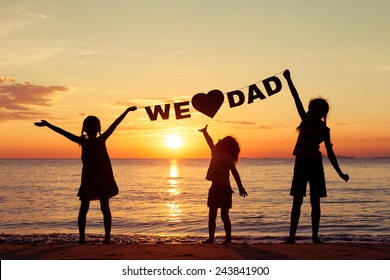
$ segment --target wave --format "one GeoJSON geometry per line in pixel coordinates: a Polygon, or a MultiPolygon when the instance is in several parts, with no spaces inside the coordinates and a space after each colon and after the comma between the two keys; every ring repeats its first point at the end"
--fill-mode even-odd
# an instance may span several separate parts
{"type": "MultiPolygon", "coordinates": [[[[189,235],[185,236],[169,236],[147,235],[118,235],[111,235],[112,242],[116,244],[197,244],[206,239],[206,236],[193,236],[189,235]]],[[[28,234],[24,235],[8,234],[0,234],[0,243],[29,244],[78,244],[78,234],[50,233],[52,234],[28,234]]],[[[351,235],[343,234],[341,235],[321,235],[321,239],[327,243],[390,243],[390,235],[351,235]]],[[[286,236],[264,236],[260,237],[248,236],[233,236],[233,242],[237,244],[259,244],[266,243],[274,244],[283,242],[286,238],[286,236]]],[[[104,235],[94,234],[89,234],[87,237],[87,244],[101,244],[104,239],[104,235]]],[[[302,236],[297,238],[297,243],[311,243],[311,236],[302,236]]],[[[224,239],[221,237],[216,239],[216,243],[221,243],[224,239]]]]}

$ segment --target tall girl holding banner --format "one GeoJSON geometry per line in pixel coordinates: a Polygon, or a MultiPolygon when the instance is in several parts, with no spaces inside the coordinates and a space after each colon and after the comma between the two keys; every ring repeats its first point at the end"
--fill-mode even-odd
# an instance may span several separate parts
{"type": "Polygon", "coordinates": [[[320,209],[320,198],[327,196],[324,172],[322,161],[322,155],[319,149],[320,144],[324,142],[328,157],[332,165],[338,174],[343,180],[348,181],[350,177],[341,171],[330,140],[330,129],[326,126],[326,121],[329,108],[327,101],[321,98],[312,99],[309,104],[307,113],[305,110],[300,99],[297,91],[291,79],[291,75],[289,70],[285,70],[283,74],[288,83],[290,90],[295,102],[301,121],[297,129],[299,132],[298,138],[293,153],[295,160],[294,172],[290,194],[293,198],[293,203],[291,212],[290,231],[289,237],[284,243],[291,244],[295,244],[295,238],[298,225],[303,197],[306,196],[306,188],[308,181],[310,186],[310,199],[312,211],[311,215],[312,219],[312,239],[313,243],[323,243],[318,236],[321,212],[320,209]]]}

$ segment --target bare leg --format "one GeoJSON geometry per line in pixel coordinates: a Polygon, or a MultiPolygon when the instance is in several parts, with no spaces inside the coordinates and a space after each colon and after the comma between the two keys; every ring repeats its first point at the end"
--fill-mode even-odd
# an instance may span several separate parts
{"type": "Polygon", "coordinates": [[[222,243],[231,243],[231,223],[229,215],[229,208],[221,208],[221,218],[224,224],[225,234],[226,232],[226,238],[224,242],[222,243]]]}
{"type": "Polygon", "coordinates": [[[214,239],[216,227],[216,219],[218,208],[209,207],[209,219],[208,224],[209,234],[209,238],[202,243],[214,243],[214,239]]]}
{"type": "Polygon", "coordinates": [[[312,210],[311,214],[312,224],[312,237],[313,243],[323,243],[319,238],[318,236],[320,221],[321,212],[320,207],[320,198],[318,197],[312,197],[310,198],[312,210]]]}
{"type": "Polygon", "coordinates": [[[82,200],[81,203],[78,218],[79,236],[79,242],[80,244],[84,244],[86,242],[85,239],[86,218],[89,208],[90,200],[82,200]]]}
{"type": "Polygon", "coordinates": [[[290,244],[294,244],[295,242],[296,233],[299,221],[301,210],[301,206],[303,202],[303,197],[299,196],[294,196],[293,200],[293,204],[291,212],[290,228],[290,232],[289,237],[284,243],[290,244]]]}
{"type": "Polygon", "coordinates": [[[105,231],[105,236],[104,243],[110,243],[111,240],[110,237],[112,222],[112,217],[109,204],[109,199],[107,198],[102,199],[101,198],[100,201],[101,210],[103,214],[104,227],[105,231]]]}

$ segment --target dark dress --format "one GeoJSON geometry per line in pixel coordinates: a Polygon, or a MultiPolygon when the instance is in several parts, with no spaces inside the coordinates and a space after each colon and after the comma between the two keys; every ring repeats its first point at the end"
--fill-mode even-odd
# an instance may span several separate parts
{"type": "Polygon", "coordinates": [[[207,180],[212,181],[212,185],[209,190],[207,204],[208,207],[213,208],[223,208],[228,209],[232,208],[232,195],[233,191],[231,187],[229,178],[230,176],[230,171],[231,167],[235,165],[234,159],[231,155],[227,153],[223,153],[219,152],[216,148],[212,148],[212,156],[209,167],[206,177],[207,180]]]}
{"type": "Polygon", "coordinates": [[[82,153],[82,164],[83,162],[81,181],[81,185],[77,195],[80,197],[80,200],[99,200],[102,198],[110,198],[118,194],[119,190],[114,177],[110,160],[105,143],[106,139],[101,136],[95,139],[85,139],[81,141],[82,153]]]}

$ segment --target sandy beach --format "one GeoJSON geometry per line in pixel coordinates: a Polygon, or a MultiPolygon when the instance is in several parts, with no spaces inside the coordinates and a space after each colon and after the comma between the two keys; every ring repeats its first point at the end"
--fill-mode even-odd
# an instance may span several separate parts
{"type": "Polygon", "coordinates": [[[0,258],[3,260],[390,260],[390,244],[358,244],[354,243],[330,244],[321,244],[317,245],[309,244],[298,244],[294,245],[276,244],[235,244],[223,245],[215,244],[211,245],[197,244],[90,244],[83,245],[75,244],[24,244],[4,243],[0,245],[0,258]]]}

